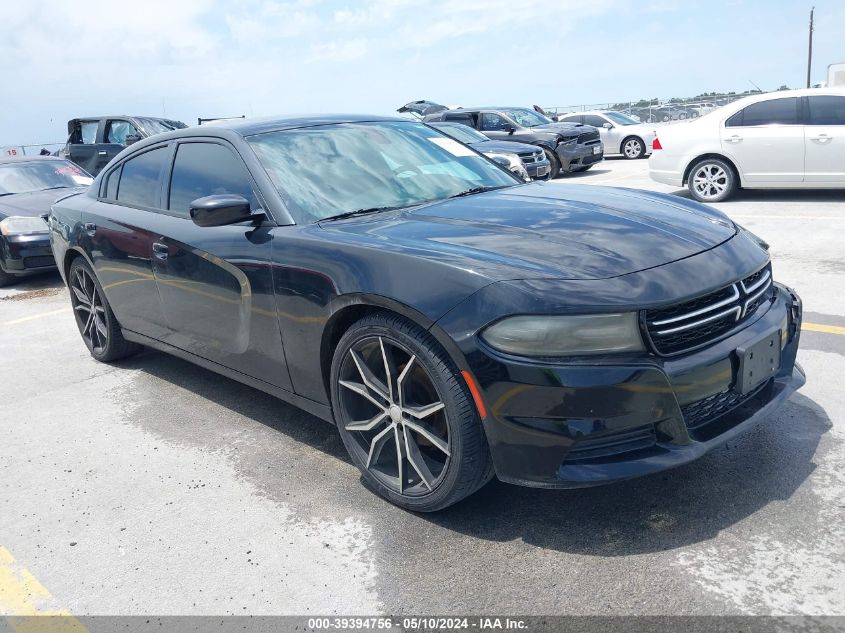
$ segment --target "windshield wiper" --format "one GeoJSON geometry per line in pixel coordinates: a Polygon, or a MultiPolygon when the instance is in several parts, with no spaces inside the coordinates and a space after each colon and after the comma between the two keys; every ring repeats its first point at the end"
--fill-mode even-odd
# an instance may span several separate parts
{"type": "Polygon", "coordinates": [[[319,219],[319,222],[337,220],[342,219],[386,211],[394,210],[401,207],[384,206],[382,207],[374,207],[355,210],[334,215],[319,219]]]}
{"type": "Polygon", "coordinates": [[[41,190],[41,191],[45,191],[59,189],[68,188],[72,188],[68,185],[63,185],[59,186],[55,186],[46,188],[41,190]]]}
{"type": "Polygon", "coordinates": [[[449,198],[456,198],[499,189],[505,188],[510,185],[502,185],[500,186],[483,186],[475,187],[465,191],[449,196],[449,198]]]}

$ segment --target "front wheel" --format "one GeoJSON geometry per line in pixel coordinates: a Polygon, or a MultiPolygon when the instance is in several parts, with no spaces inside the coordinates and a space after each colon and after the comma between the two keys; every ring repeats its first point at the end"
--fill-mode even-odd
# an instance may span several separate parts
{"type": "Polygon", "coordinates": [[[9,274],[0,269],[0,287],[2,287],[13,284],[17,280],[16,276],[9,274]]]}
{"type": "Polygon", "coordinates": [[[734,192],[737,186],[737,177],[732,167],[723,160],[715,158],[706,158],[695,164],[689,173],[687,185],[692,197],[698,201],[710,203],[721,202],[729,198],[734,192]]]}
{"type": "Polygon", "coordinates": [[[71,264],[68,275],[68,283],[75,319],[84,342],[92,356],[98,361],[109,362],[126,357],[138,351],[141,346],[124,340],[119,324],[106,299],[101,285],[90,265],[79,256],[71,264]]]}
{"type": "Polygon", "coordinates": [[[543,149],[550,164],[550,171],[548,176],[548,180],[552,180],[556,178],[560,175],[561,169],[561,164],[559,159],[557,155],[553,152],[549,150],[543,149]]]}
{"type": "Polygon", "coordinates": [[[622,153],[626,159],[632,160],[634,159],[638,159],[644,156],[645,152],[645,145],[641,138],[635,137],[629,137],[624,140],[622,144],[622,153]]]}
{"type": "Polygon", "coordinates": [[[491,459],[479,417],[466,385],[451,360],[432,335],[400,316],[387,313],[376,313],[357,322],[342,337],[336,349],[331,368],[331,386],[334,415],[343,442],[367,485],[394,504],[413,511],[435,511],[456,503],[486,483],[492,476],[491,459]]]}

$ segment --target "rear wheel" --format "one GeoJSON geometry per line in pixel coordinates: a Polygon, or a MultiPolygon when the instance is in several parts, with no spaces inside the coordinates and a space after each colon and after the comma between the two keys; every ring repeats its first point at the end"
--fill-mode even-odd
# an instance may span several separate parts
{"type": "Polygon", "coordinates": [[[696,163],[690,171],[687,184],[692,197],[699,201],[712,203],[724,201],[733,194],[737,186],[737,178],[733,169],[726,161],[715,158],[705,158],[696,163]]]}
{"type": "Polygon", "coordinates": [[[475,491],[492,477],[491,459],[479,418],[467,388],[450,358],[431,335],[402,317],[386,313],[376,313],[354,324],[341,338],[334,355],[331,372],[332,399],[334,414],[342,440],[365,482],[380,495],[399,506],[414,511],[435,511],[453,504],[475,491]]]}
{"type": "Polygon", "coordinates": [[[555,153],[549,150],[543,149],[550,164],[550,171],[548,176],[548,180],[556,179],[560,174],[561,168],[561,164],[559,159],[555,153]]]}
{"type": "Polygon", "coordinates": [[[68,281],[75,318],[81,335],[92,356],[98,361],[109,362],[134,354],[140,349],[139,345],[126,341],[123,337],[120,326],[106,299],[102,288],[90,265],[79,256],[72,262],[68,275],[68,281]]]}
{"type": "Polygon", "coordinates": [[[627,137],[622,144],[622,153],[626,159],[638,159],[644,156],[645,152],[645,143],[638,137],[627,137]]]}

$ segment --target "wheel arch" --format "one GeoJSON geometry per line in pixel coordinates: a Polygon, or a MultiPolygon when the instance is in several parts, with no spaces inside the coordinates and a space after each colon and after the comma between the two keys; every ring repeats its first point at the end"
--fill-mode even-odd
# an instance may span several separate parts
{"type": "Polygon", "coordinates": [[[85,251],[78,247],[74,246],[69,248],[68,248],[64,255],[61,267],[61,271],[67,284],[70,285],[69,274],[70,268],[74,260],[81,257],[91,266],[92,270],[94,269],[94,264],[85,251]]]}
{"type": "Polygon", "coordinates": [[[468,369],[468,365],[463,355],[449,336],[429,317],[414,308],[396,300],[384,296],[360,293],[352,295],[343,295],[337,298],[322,333],[320,345],[320,368],[324,386],[330,404],[331,400],[330,377],[332,360],[337,344],[342,336],[354,323],[371,314],[379,312],[393,313],[403,317],[432,334],[459,370],[468,369]]]}
{"type": "Polygon", "coordinates": [[[693,166],[702,160],[708,158],[721,160],[728,164],[734,172],[739,181],[739,185],[743,186],[743,177],[735,162],[723,154],[716,152],[708,152],[697,156],[693,159],[689,161],[684,171],[682,181],[683,186],[687,184],[689,175],[692,170],[693,166]]]}
{"type": "Polygon", "coordinates": [[[636,139],[642,144],[643,148],[643,156],[645,156],[647,152],[648,148],[644,138],[639,134],[630,134],[624,137],[623,137],[619,144],[618,153],[624,155],[624,146],[627,141],[632,139],[636,139]]]}

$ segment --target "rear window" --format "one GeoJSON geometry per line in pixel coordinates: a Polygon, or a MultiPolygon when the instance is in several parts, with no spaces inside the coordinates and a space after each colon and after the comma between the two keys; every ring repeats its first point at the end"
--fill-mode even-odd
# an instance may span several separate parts
{"type": "Polygon", "coordinates": [[[808,99],[809,105],[809,119],[808,123],[811,125],[845,125],[845,97],[835,96],[813,96],[808,99]]]}
{"type": "Polygon", "coordinates": [[[169,147],[159,147],[128,160],[123,163],[117,194],[117,200],[125,204],[144,207],[157,207],[159,202],[159,176],[169,154],[169,147]]]}
{"type": "Polygon", "coordinates": [[[782,125],[799,124],[798,108],[799,98],[789,98],[773,99],[753,104],[748,106],[728,119],[725,125],[729,127],[740,126],[759,126],[777,124],[782,125]]]}

